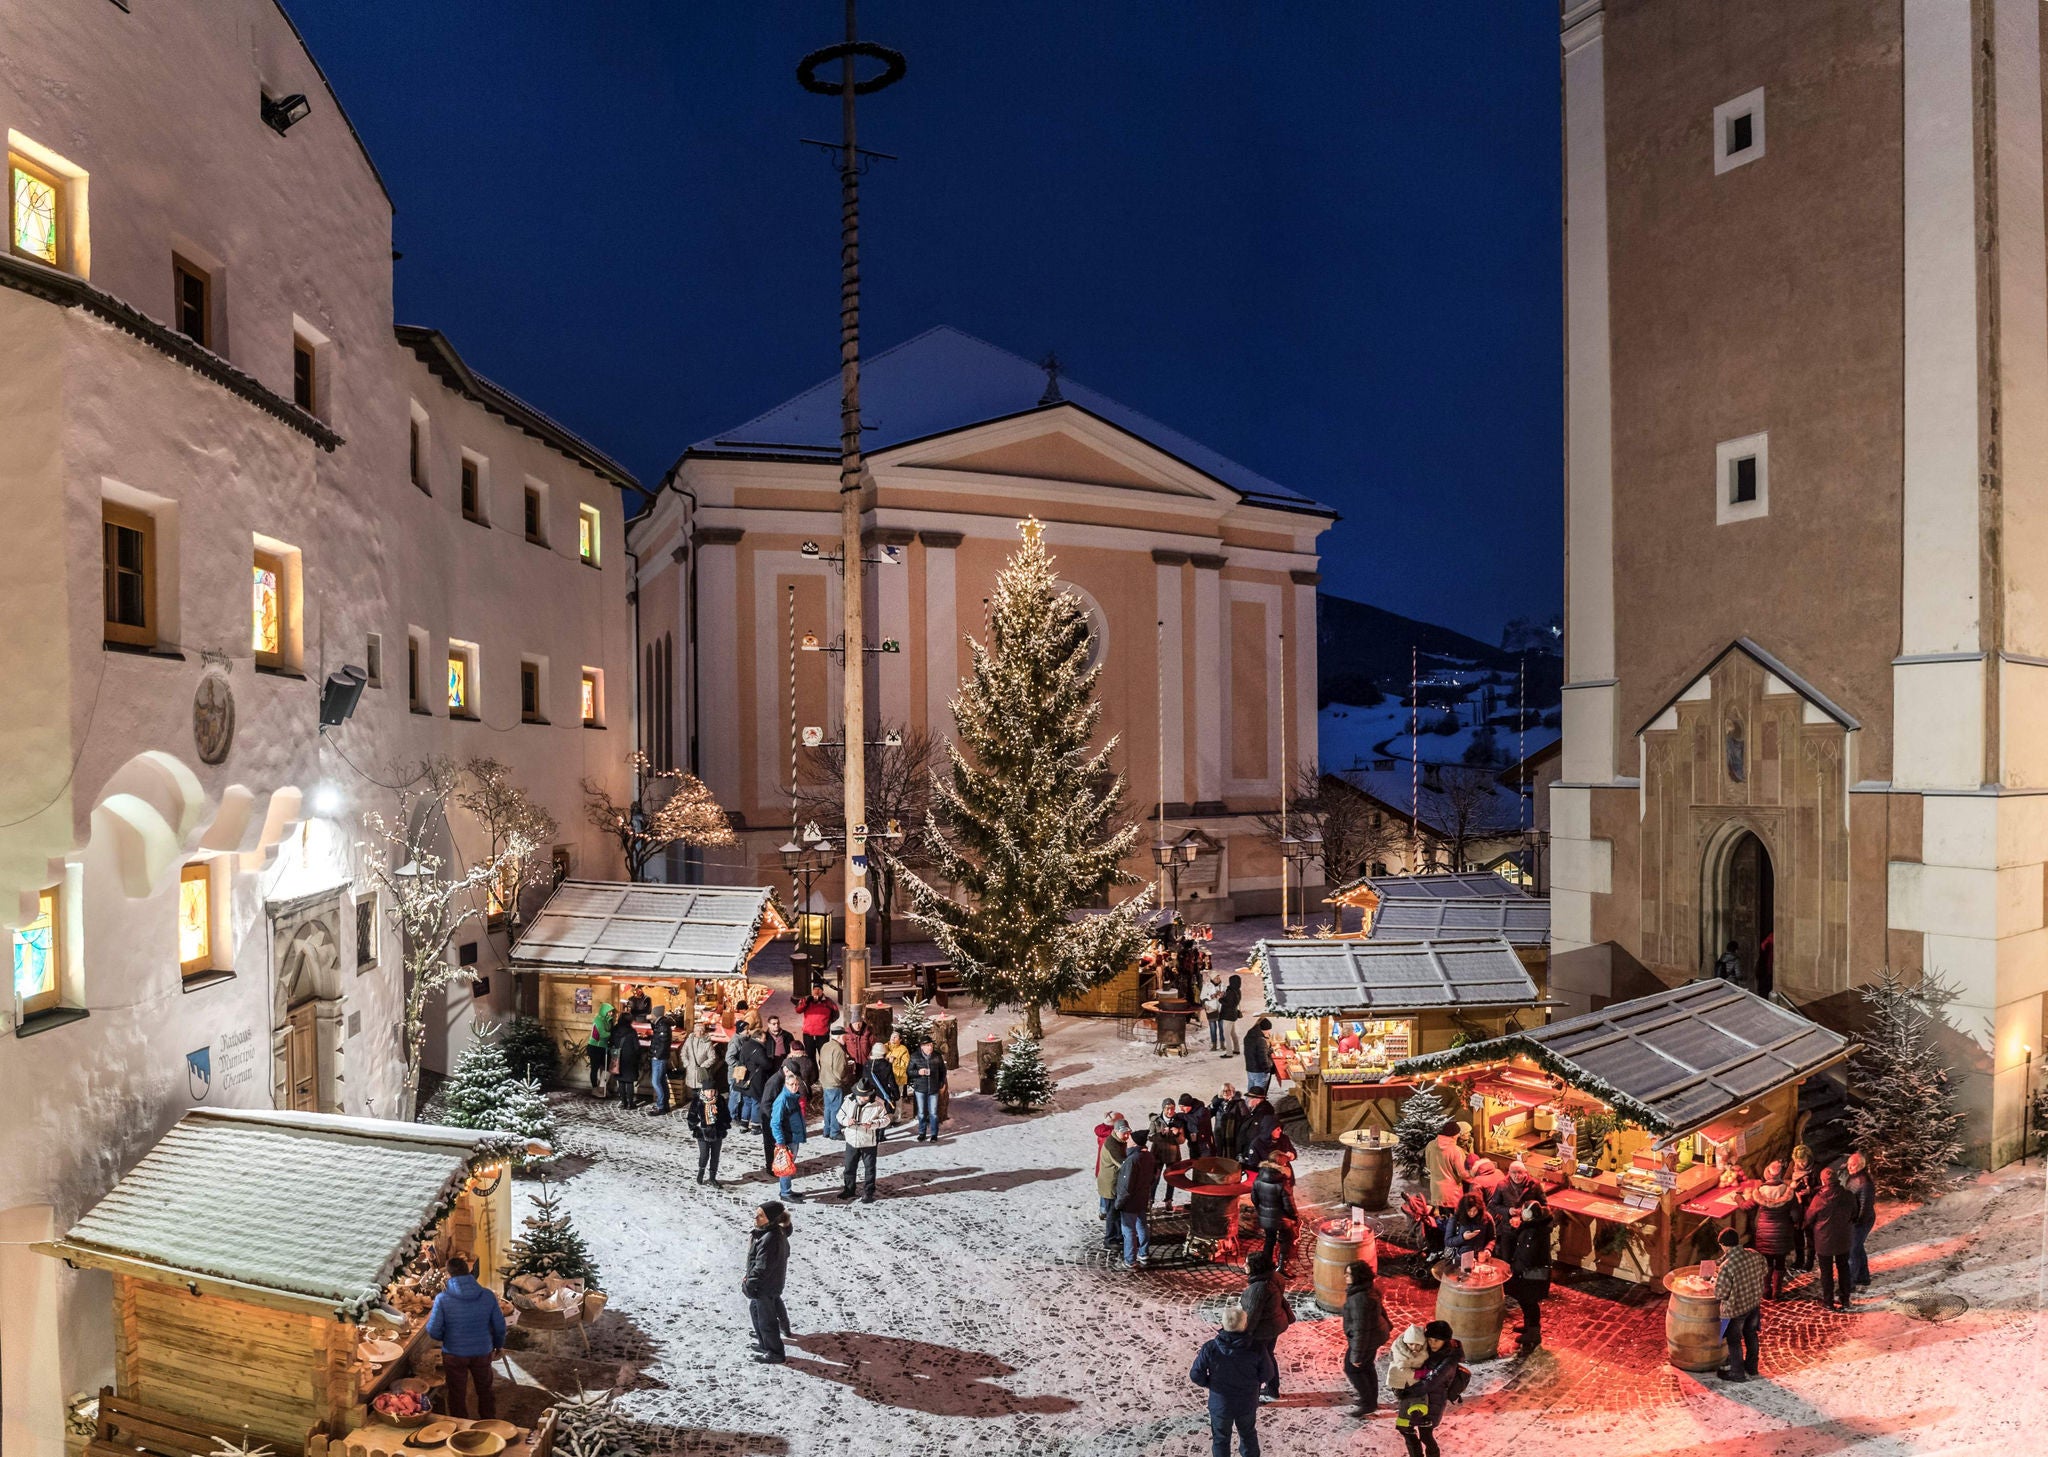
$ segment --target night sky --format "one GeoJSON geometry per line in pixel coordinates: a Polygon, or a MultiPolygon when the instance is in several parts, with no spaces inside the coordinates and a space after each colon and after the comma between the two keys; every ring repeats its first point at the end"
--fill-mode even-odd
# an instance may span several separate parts
{"type": "MultiPolygon", "coordinates": [[[[902,159],[877,165],[864,184],[865,346],[872,352],[943,321],[1034,358],[1054,348],[1072,376],[1343,512],[1323,543],[1325,588],[1495,639],[1506,617],[1557,611],[1561,597],[1559,150],[1556,12],[1538,4],[1223,3],[1219,0],[1039,0],[1031,5],[867,0],[863,34],[907,52],[906,81],[863,104],[861,142],[902,159]]],[[[473,365],[585,434],[651,483],[690,442],[741,421],[836,370],[837,188],[829,160],[797,138],[837,136],[837,103],[796,86],[796,58],[841,36],[844,11],[833,2],[286,0],[395,196],[399,319],[443,328],[473,365]]]]}

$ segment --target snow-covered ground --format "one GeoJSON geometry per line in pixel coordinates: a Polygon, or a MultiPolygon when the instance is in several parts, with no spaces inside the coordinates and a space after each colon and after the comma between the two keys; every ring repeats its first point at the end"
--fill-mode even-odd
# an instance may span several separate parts
{"type": "MultiPolygon", "coordinates": [[[[785,1367],[754,1365],[738,1281],[753,1207],[770,1196],[758,1141],[739,1134],[728,1144],[725,1189],[696,1186],[694,1152],[679,1117],[653,1119],[557,1093],[570,1159],[563,1197],[598,1260],[612,1301],[586,1355],[574,1335],[517,1337],[514,1361],[555,1388],[628,1383],[622,1402],[651,1440],[680,1451],[734,1454],[1141,1454],[1180,1457],[1208,1451],[1206,1413],[1186,1367],[1244,1281],[1239,1271],[1203,1265],[1124,1274],[1103,1259],[1092,1176],[1093,1125],[1110,1108],[1137,1118],[1183,1090],[1205,1097],[1240,1065],[1202,1050],[1182,1062],[1119,1039],[1113,1021],[1051,1018],[1045,1056],[1060,1085],[1056,1108],[1031,1116],[1006,1116],[975,1091],[971,1067],[954,1073],[953,1119],[934,1146],[892,1136],[881,1152],[880,1202],[870,1207],[817,1197],[837,1187],[839,1144],[815,1139],[805,1147],[786,1301],[798,1332],[785,1367]]],[[[2048,1321],[2040,1163],[1978,1180],[1926,1210],[1888,1212],[1871,1245],[1879,1283],[1854,1316],[1823,1319],[1805,1297],[1767,1308],[1764,1381],[1734,1387],[1677,1373],[1662,1363],[1660,1305],[1561,1284],[1546,1314],[1550,1348],[1528,1360],[1486,1363],[1441,1436],[1453,1457],[1546,1451],[1607,1457],[1819,1457],[1825,1453],[2036,1452],[2048,1430],[2048,1321]]],[[[1259,1418],[1267,1453],[1399,1452],[1390,1418],[1351,1419],[1338,1320],[1318,1316],[1304,1291],[1294,1302],[1302,1318],[1280,1343],[1286,1397],[1259,1418]]],[[[1310,1147],[1302,1160],[1304,1202],[1335,1198],[1336,1152],[1310,1147]]],[[[1406,1279],[1384,1281],[1398,1321],[1420,1316],[1428,1297],[1406,1279]]],[[[964,1023],[961,1042],[1008,1029],[1010,1016],[978,1015],[964,1023]]],[[[1257,932],[1219,927],[1232,946],[1257,932]]]]}

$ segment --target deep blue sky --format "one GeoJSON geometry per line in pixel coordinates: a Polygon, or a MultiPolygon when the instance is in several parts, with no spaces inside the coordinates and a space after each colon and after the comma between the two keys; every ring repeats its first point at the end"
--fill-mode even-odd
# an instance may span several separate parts
{"type": "MultiPolygon", "coordinates": [[[[908,79],[863,105],[862,142],[901,157],[870,172],[864,192],[865,344],[874,351],[943,321],[1035,358],[1056,348],[1071,375],[1344,512],[1323,545],[1326,588],[1494,639],[1508,615],[1552,613],[1561,599],[1557,48],[1553,7],[1524,3],[1246,5],[1233,0],[1036,0],[1031,4],[866,0],[862,32],[908,53],[908,79]]],[[[796,138],[836,136],[838,104],[795,85],[796,57],[841,35],[842,8],[831,0],[680,4],[670,0],[286,0],[385,176],[397,204],[399,318],[445,329],[472,364],[585,434],[651,482],[689,442],[745,419],[836,369],[837,195],[830,163],[796,138]]]]}

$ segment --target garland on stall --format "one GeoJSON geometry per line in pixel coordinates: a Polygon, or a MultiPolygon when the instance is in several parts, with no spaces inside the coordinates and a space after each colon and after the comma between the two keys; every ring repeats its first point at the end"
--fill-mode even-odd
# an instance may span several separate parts
{"type": "Polygon", "coordinates": [[[1511,1033],[1504,1036],[1407,1058],[1390,1069],[1390,1076],[1436,1077],[1453,1070],[1478,1063],[1503,1061],[1514,1055],[1525,1056],[1544,1071],[1561,1078],[1580,1091],[1605,1102],[1621,1116],[1662,1137],[1682,1131],[1653,1110],[1649,1105],[1562,1057],[1526,1033],[1511,1033]]]}

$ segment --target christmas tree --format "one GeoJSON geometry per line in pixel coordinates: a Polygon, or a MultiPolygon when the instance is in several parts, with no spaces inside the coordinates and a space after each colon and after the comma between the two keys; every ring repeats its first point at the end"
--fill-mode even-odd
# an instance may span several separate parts
{"type": "Polygon", "coordinates": [[[588,1288],[599,1288],[596,1270],[583,1237],[574,1228],[566,1212],[559,1208],[551,1185],[544,1177],[536,1198],[536,1212],[522,1221],[527,1233],[515,1240],[511,1250],[513,1275],[547,1275],[582,1280],[588,1288]]]}
{"type": "Polygon", "coordinates": [[[1038,1042],[1021,1029],[1013,1032],[997,1070],[996,1089],[999,1105],[1008,1112],[1027,1112],[1045,1105],[1057,1088],[1043,1060],[1038,1042]]]}
{"type": "MultiPolygon", "coordinates": [[[[556,1122],[536,1082],[515,1076],[503,1048],[495,1036],[497,1029],[487,1024],[477,1027],[476,1036],[462,1054],[440,1096],[443,1121],[456,1127],[504,1131],[526,1140],[553,1141],[556,1122]]],[[[523,1159],[523,1152],[513,1154],[515,1162],[523,1159]]]]}
{"type": "Polygon", "coordinates": [[[545,1086],[554,1076],[558,1068],[560,1053],[552,1033],[536,1018],[516,1017],[506,1026],[498,1039],[513,1075],[520,1078],[528,1078],[545,1086]]]}
{"type": "Polygon", "coordinates": [[[1450,1110],[1432,1085],[1422,1085],[1403,1103],[1394,1131],[1399,1144],[1393,1158],[1404,1176],[1412,1180],[1423,1176],[1427,1146],[1440,1134],[1443,1125],[1450,1116],[1450,1110]]]}
{"type": "Polygon", "coordinates": [[[1042,1037],[1041,1009],[1105,981],[1135,959],[1147,940],[1140,919],[1152,905],[1150,888],[1098,914],[1074,914],[1102,904],[1114,887],[1138,882],[1122,865],[1137,844],[1138,827],[1120,823],[1125,785],[1109,763],[1118,741],[1093,745],[1102,710],[1094,695],[1102,664],[1091,660],[1094,638],[1086,608],[1076,594],[1060,588],[1037,521],[1023,523],[1024,543],[999,576],[989,603],[989,641],[971,641],[972,671],[952,703],[959,742],[949,748],[949,770],[934,780],[935,807],[927,816],[922,838],[931,863],[930,882],[903,866],[913,903],[911,918],[947,953],[967,989],[989,1006],[1019,1006],[1031,1037],[1042,1037]],[[941,895],[935,884],[958,886],[962,900],[941,895]]]}
{"type": "Polygon", "coordinates": [[[931,1002],[912,994],[905,996],[892,1021],[892,1030],[901,1034],[905,1046],[915,1050],[925,1036],[932,1035],[934,1017],[931,1002]]]}
{"type": "Polygon", "coordinates": [[[1870,1015],[1860,1050],[1852,1061],[1852,1075],[1861,1104],[1850,1119],[1854,1145],[1864,1153],[1880,1191],[1902,1198],[1924,1199],[1937,1192],[1963,1147],[1959,1136],[1966,1117],[1958,1106],[1948,1067],[1935,1042],[1944,1006],[1955,998],[1953,990],[1929,976],[1908,987],[1887,967],[1872,982],[1858,989],[1870,1015]]]}

